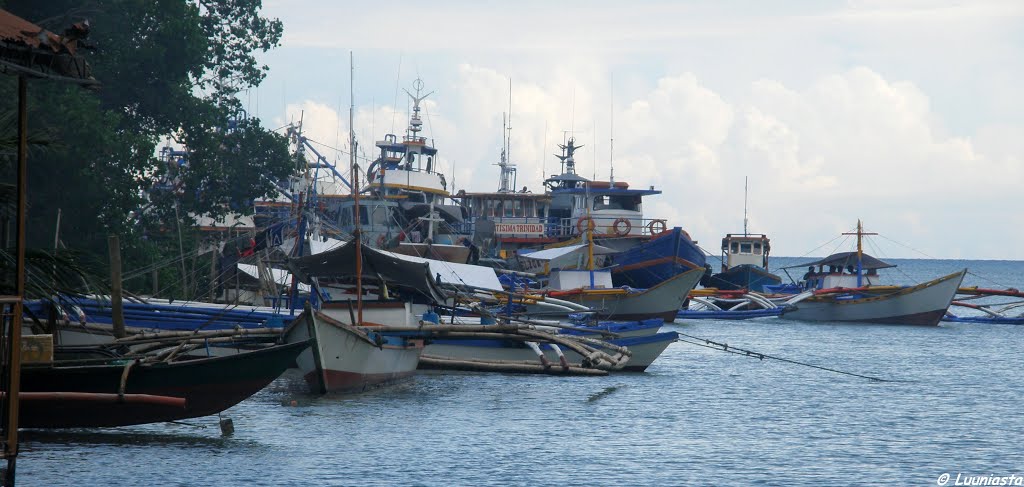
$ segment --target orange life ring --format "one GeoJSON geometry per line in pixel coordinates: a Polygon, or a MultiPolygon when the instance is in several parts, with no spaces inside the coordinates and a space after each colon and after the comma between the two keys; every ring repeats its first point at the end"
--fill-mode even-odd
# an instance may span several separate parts
{"type": "Polygon", "coordinates": [[[665,232],[667,229],[667,224],[665,220],[652,220],[648,225],[648,229],[651,235],[658,235],[665,232]]]}
{"type": "Polygon", "coordinates": [[[596,226],[593,219],[589,216],[586,215],[579,218],[576,223],[576,227],[578,234],[583,234],[587,230],[594,230],[596,226]],[[586,225],[586,230],[584,230],[584,225],[586,225]],[[586,222],[586,224],[583,223],[586,222]]]}
{"type": "Polygon", "coordinates": [[[384,245],[386,241],[385,236],[386,235],[380,234],[376,241],[377,245],[378,248],[383,249],[384,249],[384,245]]]}
{"type": "Polygon", "coordinates": [[[630,233],[632,227],[631,222],[627,219],[623,218],[619,218],[615,220],[612,226],[614,233],[619,236],[624,236],[630,233]]]}

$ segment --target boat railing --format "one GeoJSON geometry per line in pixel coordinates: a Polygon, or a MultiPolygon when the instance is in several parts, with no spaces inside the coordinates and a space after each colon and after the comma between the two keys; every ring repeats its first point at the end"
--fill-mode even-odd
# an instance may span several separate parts
{"type": "Polygon", "coordinates": [[[461,224],[453,225],[459,233],[473,234],[477,221],[488,220],[496,225],[495,234],[507,236],[522,235],[551,238],[570,238],[580,236],[593,224],[594,236],[607,238],[624,237],[655,236],[670,230],[665,219],[590,216],[578,218],[499,216],[489,216],[487,217],[475,217],[461,224]]]}
{"type": "Polygon", "coordinates": [[[596,237],[622,237],[655,236],[670,230],[667,221],[663,219],[633,218],[622,216],[606,216],[591,215],[575,218],[562,218],[554,225],[555,237],[567,237],[580,236],[592,227],[596,237]]]}

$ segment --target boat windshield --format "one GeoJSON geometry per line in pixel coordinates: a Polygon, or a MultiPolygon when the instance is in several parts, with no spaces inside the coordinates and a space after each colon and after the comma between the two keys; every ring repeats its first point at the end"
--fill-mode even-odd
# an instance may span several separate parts
{"type": "Polygon", "coordinates": [[[594,197],[593,204],[593,210],[603,210],[610,209],[615,210],[640,211],[640,205],[641,199],[639,196],[623,195],[600,195],[594,197]]]}

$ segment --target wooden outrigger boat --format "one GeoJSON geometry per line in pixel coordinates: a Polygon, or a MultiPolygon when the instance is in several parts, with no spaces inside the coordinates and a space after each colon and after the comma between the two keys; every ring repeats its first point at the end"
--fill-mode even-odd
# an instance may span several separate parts
{"type": "Polygon", "coordinates": [[[704,272],[704,268],[694,268],[675,274],[647,289],[637,289],[613,286],[612,268],[594,269],[594,253],[610,251],[594,245],[589,238],[587,244],[546,250],[524,255],[528,258],[541,261],[557,262],[577,254],[585,263],[582,269],[567,268],[549,269],[547,289],[525,296],[516,303],[524,305],[528,314],[551,312],[550,303],[575,305],[590,309],[601,319],[628,321],[661,318],[666,322],[672,322],[687,295],[697,284],[704,272]]]}
{"type": "Polygon", "coordinates": [[[808,290],[785,303],[795,305],[796,309],[784,312],[781,317],[785,319],[808,321],[847,322],[936,326],[946,313],[966,273],[966,269],[929,281],[908,287],[884,286],[878,281],[877,270],[894,266],[864,254],[862,248],[862,237],[866,234],[859,220],[856,231],[858,251],[838,253],[817,261],[792,267],[808,267],[809,271],[801,287],[808,290]],[[826,266],[830,268],[830,272],[823,272],[826,266]],[[820,272],[813,273],[815,266],[820,272]]]}
{"type": "Polygon", "coordinates": [[[309,344],[306,340],[288,344],[271,346],[230,356],[175,360],[171,357],[125,357],[114,355],[98,355],[96,349],[80,349],[74,352],[79,359],[61,359],[59,350],[57,360],[52,362],[27,364],[22,367],[21,396],[20,427],[39,428],[113,427],[179,420],[216,414],[255,394],[283,373],[309,344]]]}

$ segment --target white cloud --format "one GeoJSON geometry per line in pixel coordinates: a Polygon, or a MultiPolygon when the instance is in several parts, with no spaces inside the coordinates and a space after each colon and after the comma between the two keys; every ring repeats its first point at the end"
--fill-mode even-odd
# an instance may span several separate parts
{"type": "MultiPolygon", "coordinates": [[[[508,111],[509,82],[512,78],[512,160],[519,165],[519,183],[538,191],[543,172],[555,173],[558,161],[551,155],[568,130],[585,146],[577,158],[579,173],[608,178],[611,113],[614,109],[615,177],[640,188],[655,185],[666,193],[648,202],[648,213],[672,218],[713,249],[721,234],[743,230],[743,177],[750,177],[750,230],[770,234],[775,255],[801,255],[864,219],[868,228],[938,257],[1024,258],[1024,250],[1001,243],[1024,239],[1024,216],[1017,209],[1024,178],[1024,99],[1015,82],[1024,76],[1019,39],[1024,3],[1009,1],[955,3],[863,1],[834,5],[684,3],[668,2],[589,2],[587,8],[526,2],[518,8],[498,11],[483,4],[450,1],[416,9],[418,22],[431,28],[383,29],[405,5],[363,10],[309,0],[296,3],[267,2],[268,10],[286,18],[285,53],[323,69],[292,97],[288,117],[305,108],[307,135],[327,143],[346,138],[347,114],[336,114],[336,78],[347,78],[348,71],[318,60],[343,48],[370,48],[366,63],[381,69],[358,71],[371,98],[392,100],[395,83],[389,57],[404,58],[401,85],[408,85],[413,71],[437,91],[425,104],[427,136],[435,138],[440,166],[448,173],[454,164],[457,187],[481,192],[496,189],[503,113],[508,111]],[[609,79],[614,72],[614,105],[609,79]]],[[[408,110],[401,100],[398,107],[358,105],[356,130],[365,150],[392,127],[402,135],[408,110]]],[[[889,256],[917,257],[904,248],[893,247],[889,256]]],[[[272,71],[270,77],[294,75],[294,70],[272,71]]]]}

